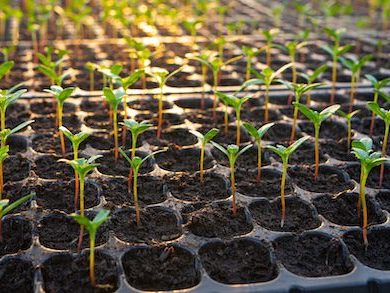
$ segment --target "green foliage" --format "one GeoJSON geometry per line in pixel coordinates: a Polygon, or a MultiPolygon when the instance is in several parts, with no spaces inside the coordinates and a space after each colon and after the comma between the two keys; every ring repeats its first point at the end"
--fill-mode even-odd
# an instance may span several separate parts
{"type": "Polygon", "coordinates": [[[0,80],[12,69],[14,65],[14,61],[7,61],[3,63],[0,66],[0,80]]]}
{"type": "Polygon", "coordinates": [[[373,112],[382,119],[385,123],[386,124],[390,124],[390,110],[387,110],[380,107],[379,104],[378,104],[374,102],[368,102],[368,106],[372,112],[373,112]]]}
{"type": "Polygon", "coordinates": [[[80,144],[87,139],[90,135],[90,133],[82,132],[80,132],[76,134],[74,134],[64,126],[61,126],[59,129],[71,142],[74,150],[77,150],[80,144]]]}
{"type": "Polygon", "coordinates": [[[149,123],[146,121],[138,122],[132,119],[125,119],[121,125],[125,126],[135,137],[137,137],[148,129],[153,126],[153,125],[149,123]]]}
{"type": "Polygon", "coordinates": [[[126,94],[124,89],[123,87],[113,90],[107,87],[106,86],[103,90],[103,93],[105,98],[107,102],[114,111],[116,112],[119,105],[122,101],[123,96],[126,94]]]}
{"type": "Polygon", "coordinates": [[[261,85],[263,84],[267,86],[270,86],[275,79],[277,77],[284,71],[289,68],[294,64],[292,63],[288,63],[280,68],[276,71],[273,70],[269,67],[267,67],[260,72],[253,71],[254,75],[255,73],[256,78],[248,80],[249,81],[244,82],[240,89],[243,89],[253,85],[261,85]]]}
{"type": "Polygon", "coordinates": [[[166,150],[160,150],[147,155],[143,158],[141,158],[137,156],[135,156],[132,158],[129,157],[122,148],[119,148],[119,150],[121,154],[126,160],[130,165],[133,170],[134,174],[134,176],[137,176],[139,172],[139,170],[144,162],[145,162],[150,158],[158,153],[164,152],[166,150]]]}
{"type": "Polygon", "coordinates": [[[268,123],[257,129],[251,124],[247,122],[246,121],[243,125],[244,127],[251,136],[257,141],[259,141],[265,134],[275,123],[268,123]]]}
{"type": "Polygon", "coordinates": [[[62,88],[61,86],[53,85],[49,88],[51,89],[44,89],[45,92],[51,93],[55,97],[59,104],[63,105],[63,104],[65,101],[67,99],[72,95],[75,90],[75,88],[74,87],[62,88]]]}
{"type": "Polygon", "coordinates": [[[30,121],[23,122],[18,125],[12,129],[4,129],[1,131],[0,132],[0,141],[4,144],[6,144],[6,142],[9,137],[10,136],[20,131],[28,126],[34,122],[34,120],[28,120],[30,121]]]}
{"type": "Polygon", "coordinates": [[[109,218],[110,211],[108,210],[103,209],[98,212],[98,213],[94,218],[92,221],[88,219],[88,217],[77,214],[74,213],[70,215],[77,223],[85,227],[88,232],[92,235],[96,235],[97,232],[100,226],[108,220],[109,218]]]}
{"type": "Polygon", "coordinates": [[[215,128],[210,129],[208,132],[203,135],[203,134],[195,130],[190,130],[191,133],[196,136],[202,145],[203,147],[208,143],[218,134],[219,130],[215,128]]]}
{"type": "Polygon", "coordinates": [[[91,172],[100,164],[94,163],[96,159],[97,159],[103,156],[100,155],[95,155],[97,156],[92,156],[88,159],[82,158],[74,160],[61,159],[58,161],[63,162],[64,162],[70,165],[79,176],[81,179],[86,177],[85,176],[89,173],[91,172]]]}
{"type": "Polygon", "coordinates": [[[227,148],[225,148],[219,144],[215,142],[211,141],[211,142],[213,145],[215,147],[220,151],[226,155],[229,160],[229,161],[231,168],[233,168],[238,157],[252,147],[252,144],[250,144],[244,147],[240,150],[238,146],[233,144],[227,146],[227,148]]]}
{"type": "Polygon", "coordinates": [[[0,200],[0,219],[1,219],[10,212],[21,205],[22,204],[28,201],[37,194],[34,193],[36,192],[32,192],[28,195],[24,196],[10,204],[9,203],[9,199],[4,199],[0,200]]]}
{"type": "Polygon", "coordinates": [[[295,106],[296,105],[303,115],[304,114],[315,126],[319,127],[322,123],[324,121],[327,119],[337,111],[340,107],[340,105],[333,105],[326,108],[320,112],[318,112],[309,108],[305,105],[298,103],[293,102],[295,106]]]}
{"type": "Polygon", "coordinates": [[[306,79],[308,84],[311,84],[325,72],[328,68],[329,67],[325,64],[319,67],[310,75],[304,73],[300,73],[300,75],[306,79]]]}
{"type": "Polygon", "coordinates": [[[0,161],[1,163],[5,161],[4,160],[8,158],[9,156],[9,146],[7,145],[3,146],[1,146],[0,149],[0,161]]]}
{"type": "Polygon", "coordinates": [[[228,95],[221,92],[216,92],[216,94],[219,98],[224,104],[232,107],[235,111],[239,112],[241,109],[243,104],[251,98],[252,97],[248,96],[241,98],[238,97],[233,95],[228,95]]]}
{"type": "Polygon", "coordinates": [[[282,159],[283,163],[287,164],[288,162],[289,157],[292,153],[296,151],[297,148],[301,146],[304,142],[310,138],[309,136],[304,136],[296,141],[292,144],[290,146],[286,147],[282,145],[271,146],[271,145],[266,146],[268,149],[272,151],[276,154],[282,159]]]}
{"type": "Polygon", "coordinates": [[[352,152],[356,157],[356,158],[360,160],[362,169],[363,169],[365,175],[367,176],[374,167],[381,165],[386,162],[390,161],[390,159],[382,156],[381,152],[374,152],[372,148],[373,148],[373,143],[371,138],[366,138],[366,137],[359,140],[352,141],[352,152]]]}

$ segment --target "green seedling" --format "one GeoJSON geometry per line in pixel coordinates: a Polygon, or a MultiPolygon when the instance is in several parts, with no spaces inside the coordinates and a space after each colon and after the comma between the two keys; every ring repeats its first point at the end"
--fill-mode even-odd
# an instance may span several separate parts
{"type": "Polygon", "coordinates": [[[115,80],[120,79],[120,78],[119,74],[122,72],[123,68],[124,67],[120,64],[114,64],[109,67],[103,66],[99,66],[98,72],[99,71],[103,76],[103,85],[105,88],[108,82],[108,84],[110,89],[113,89],[114,83],[115,80]]]}
{"type": "MultiPolygon", "coordinates": [[[[53,94],[57,102],[57,116],[56,114],[57,119],[56,119],[59,128],[64,125],[63,124],[63,107],[66,100],[72,95],[75,90],[75,88],[73,87],[63,88],[60,86],[59,86],[54,85],[49,88],[51,89],[46,89],[43,91],[53,94]]],[[[62,154],[64,157],[66,152],[64,136],[62,132],[61,131],[59,132],[61,147],[62,154]]]]}
{"type": "Polygon", "coordinates": [[[6,123],[6,111],[9,105],[13,103],[23,95],[23,94],[28,91],[24,89],[18,90],[16,89],[21,85],[18,85],[8,90],[0,90],[0,129],[3,130],[6,128],[5,121],[6,123]]]}
{"type": "Polygon", "coordinates": [[[200,182],[203,183],[204,181],[204,165],[205,149],[206,145],[218,134],[219,130],[215,128],[213,128],[206,133],[204,135],[199,132],[194,130],[190,130],[191,133],[197,137],[201,145],[200,164],[200,182]]]}
{"type": "Polygon", "coordinates": [[[225,134],[227,134],[228,128],[228,115],[227,106],[230,106],[235,110],[236,114],[236,145],[240,145],[241,131],[241,111],[243,104],[251,98],[252,97],[248,96],[241,98],[237,97],[233,95],[229,95],[219,92],[216,93],[216,94],[222,102],[226,105],[224,118],[225,130],[225,134]]]}
{"type": "MultiPolygon", "coordinates": [[[[390,84],[390,78],[386,78],[379,81],[373,76],[368,74],[364,76],[371,82],[374,92],[374,97],[373,102],[378,104],[379,96],[381,96],[385,98],[389,96],[382,90],[385,87],[390,84]]],[[[370,136],[372,136],[375,124],[375,119],[376,115],[374,111],[372,114],[370,126],[370,130],[369,132],[370,136]]]]}
{"type": "Polygon", "coordinates": [[[95,89],[95,70],[96,72],[99,68],[99,65],[91,62],[87,62],[85,65],[85,67],[88,71],[89,73],[90,91],[94,91],[95,89]]]}
{"type": "Polygon", "coordinates": [[[281,26],[281,22],[283,14],[285,8],[283,4],[278,4],[280,5],[275,5],[271,10],[272,17],[275,27],[279,27],[281,26]]]}
{"type": "MultiPolygon", "coordinates": [[[[93,156],[88,159],[82,158],[75,160],[60,159],[59,162],[65,162],[73,168],[79,179],[80,189],[79,198],[80,196],[80,215],[83,216],[85,215],[85,199],[84,201],[85,195],[85,179],[88,173],[92,172],[99,164],[94,163],[96,162],[94,161],[102,156],[98,155],[97,156],[93,156]]],[[[80,226],[80,231],[78,247],[78,252],[80,252],[83,239],[84,231],[84,226],[80,226]]]]}
{"type": "Polygon", "coordinates": [[[256,76],[256,78],[248,80],[242,85],[241,89],[243,89],[253,85],[260,85],[264,84],[265,86],[265,102],[264,123],[268,123],[269,119],[269,93],[270,87],[271,85],[278,76],[287,69],[291,67],[293,63],[290,63],[283,66],[276,71],[274,71],[269,67],[267,67],[260,72],[253,71],[256,76]]]}
{"type": "Polygon", "coordinates": [[[297,82],[297,77],[298,77],[296,65],[296,56],[298,51],[303,48],[307,45],[307,42],[305,41],[300,42],[298,41],[290,41],[292,42],[287,42],[283,48],[285,48],[290,58],[290,62],[293,64],[291,68],[292,72],[292,82],[295,83],[297,82]]]}
{"type": "Polygon", "coordinates": [[[115,161],[118,159],[119,153],[118,130],[118,118],[117,120],[118,112],[118,107],[122,101],[123,97],[126,95],[125,90],[121,87],[117,89],[113,90],[107,87],[103,88],[103,93],[106,100],[110,107],[110,110],[112,114],[113,129],[114,143],[114,153],[115,161]]]}
{"type": "Polygon", "coordinates": [[[262,158],[262,139],[265,134],[275,123],[268,123],[257,129],[251,124],[247,122],[246,121],[243,125],[247,131],[253,138],[255,141],[258,148],[257,169],[257,183],[260,183],[261,178],[262,158]]]}
{"type": "Polygon", "coordinates": [[[304,94],[308,93],[312,90],[322,85],[321,83],[303,84],[299,84],[282,81],[281,81],[287,88],[293,92],[295,99],[294,104],[293,123],[290,138],[290,144],[292,144],[295,140],[296,127],[298,116],[298,108],[297,106],[300,102],[301,98],[304,94]]]}
{"type": "MultiPolygon", "coordinates": [[[[201,107],[202,111],[203,110],[205,106],[204,104],[204,100],[206,91],[207,77],[208,69],[209,67],[206,62],[200,62],[201,67],[202,85],[201,107]]],[[[208,61],[210,57],[209,56],[209,55],[204,52],[194,56],[191,58],[198,61],[201,60],[208,61]]]]}
{"type": "Polygon", "coordinates": [[[10,204],[9,203],[9,199],[1,199],[0,202],[0,242],[4,242],[3,241],[2,222],[4,217],[10,212],[21,205],[29,200],[36,195],[35,194],[34,192],[33,192],[28,195],[22,197],[14,202],[10,204]]]}
{"type": "Polygon", "coordinates": [[[0,147],[0,198],[1,200],[4,188],[4,175],[3,166],[5,159],[7,159],[9,156],[9,146],[7,145],[0,147]]]}
{"type": "Polygon", "coordinates": [[[340,29],[334,30],[326,27],[325,32],[334,42],[334,43],[333,47],[332,47],[325,45],[321,46],[322,49],[329,54],[332,58],[332,89],[330,101],[330,104],[334,104],[336,91],[337,73],[337,66],[339,58],[350,50],[351,50],[352,46],[351,45],[341,46],[340,45],[341,38],[344,33],[345,33],[345,29],[340,29]]]}
{"type": "Polygon", "coordinates": [[[359,82],[361,69],[366,63],[372,59],[372,55],[365,55],[365,56],[359,59],[351,58],[340,58],[342,64],[350,70],[352,74],[351,79],[350,99],[349,112],[352,112],[352,108],[354,103],[356,88],[357,83],[359,82]]]}
{"type": "Polygon", "coordinates": [[[255,48],[244,46],[242,48],[243,55],[246,57],[246,72],[245,77],[246,75],[246,80],[249,80],[251,77],[251,71],[252,67],[253,59],[263,51],[255,48]]]}
{"type": "MultiPolygon", "coordinates": [[[[314,83],[328,68],[328,66],[324,64],[320,66],[311,74],[300,73],[301,76],[306,79],[308,85],[310,85],[314,83]]],[[[307,96],[306,104],[309,108],[311,104],[311,94],[310,91],[307,95],[307,96]]]]}
{"type": "MultiPolygon", "coordinates": [[[[390,122],[390,110],[386,110],[382,108],[376,103],[372,102],[368,102],[368,106],[372,112],[373,112],[384,121],[385,128],[384,139],[383,137],[382,148],[382,157],[386,157],[387,153],[387,148],[389,136],[390,122]]],[[[380,172],[379,187],[381,187],[383,182],[384,174],[384,164],[382,164],[381,167],[380,172]]]]}
{"type": "Polygon", "coordinates": [[[229,161],[230,168],[230,180],[232,191],[232,210],[233,216],[236,216],[237,212],[236,196],[235,175],[235,165],[237,158],[245,152],[252,147],[252,144],[243,147],[240,151],[239,146],[233,144],[229,145],[225,148],[217,143],[211,141],[214,147],[215,147],[220,151],[226,155],[229,161]]]}
{"type": "Polygon", "coordinates": [[[307,140],[311,137],[307,136],[306,136],[299,139],[292,144],[288,147],[286,147],[282,145],[272,146],[268,145],[267,148],[275,153],[281,158],[282,162],[282,173],[281,184],[280,188],[281,192],[280,196],[281,198],[281,205],[282,209],[281,216],[281,227],[285,226],[284,225],[286,212],[285,199],[285,186],[287,174],[288,162],[290,155],[301,145],[307,140]]]}
{"type": "Polygon", "coordinates": [[[356,110],[352,112],[348,113],[346,113],[340,110],[338,110],[337,113],[347,121],[347,151],[349,152],[350,150],[352,134],[352,118],[357,114],[361,111],[360,110],[356,110]]]}
{"type": "Polygon", "coordinates": [[[182,23],[183,26],[187,32],[189,32],[192,38],[192,47],[195,48],[196,44],[197,32],[202,26],[202,21],[199,19],[192,19],[188,20],[184,20],[182,23]]]}
{"type": "Polygon", "coordinates": [[[95,270],[95,245],[97,232],[101,225],[105,223],[109,218],[110,211],[103,209],[101,209],[91,222],[86,216],[80,215],[74,213],[70,215],[74,220],[88,231],[89,237],[90,246],[89,265],[89,275],[91,283],[93,287],[103,288],[112,287],[108,285],[97,285],[96,281],[95,270]]]}
{"type": "Polygon", "coordinates": [[[34,122],[34,120],[31,120],[21,123],[12,129],[9,129],[7,128],[0,131],[0,138],[1,146],[5,146],[9,137],[14,134],[22,130],[34,122]]]}
{"type": "Polygon", "coordinates": [[[361,164],[360,185],[360,195],[358,205],[358,212],[362,209],[363,215],[363,225],[362,223],[364,245],[367,247],[368,245],[367,232],[368,220],[365,190],[367,179],[370,173],[373,168],[382,164],[389,161],[389,158],[382,157],[380,152],[373,152],[372,148],[373,144],[371,138],[361,138],[363,139],[352,141],[352,153],[359,159],[361,164]]]}
{"type": "Polygon", "coordinates": [[[160,138],[161,136],[162,129],[163,123],[163,103],[164,91],[167,81],[175,75],[182,71],[185,67],[186,66],[183,66],[170,73],[165,69],[164,68],[154,67],[150,68],[145,72],[149,75],[158,83],[160,92],[159,94],[158,103],[158,116],[157,137],[160,138]]]}
{"type": "Polygon", "coordinates": [[[261,31],[266,40],[265,50],[266,54],[266,63],[267,67],[271,67],[271,61],[272,63],[271,56],[271,50],[273,46],[273,42],[274,38],[275,37],[280,33],[279,29],[273,28],[271,28],[273,29],[261,31]]]}
{"type": "Polygon", "coordinates": [[[315,171],[314,178],[316,182],[319,172],[319,161],[320,157],[319,152],[319,135],[321,126],[324,121],[332,116],[340,107],[340,105],[333,105],[326,108],[320,112],[313,110],[302,104],[298,103],[293,103],[299,110],[303,114],[313,123],[315,135],[315,171]]]}
{"type": "Polygon", "coordinates": [[[0,66],[0,81],[3,77],[7,76],[7,75],[13,67],[14,65],[14,61],[5,61],[7,62],[3,62],[0,66]]]}
{"type": "MultiPolygon", "coordinates": [[[[78,160],[78,153],[80,144],[86,140],[90,135],[90,133],[82,132],[80,132],[76,134],[72,134],[66,127],[62,126],[60,127],[59,128],[60,132],[64,134],[71,142],[73,151],[73,160],[78,160]]],[[[79,189],[79,178],[77,173],[75,170],[75,188],[74,205],[76,211],[78,205],[79,189]]]]}
{"type": "Polygon", "coordinates": [[[120,152],[123,157],[128,161],[133,172],[133,192],[134,202],[136,213],[136,221],[138,226],[140,223],[140,211],[138,197],[138,177],[139,171],[143,163],[145,163],[148,159],[156,154],[165,151],[163,150],[157,151],[150,154],[142,158],[135,156],[133,158],[129,158],[125,152],[120,147],[120,152]]]}

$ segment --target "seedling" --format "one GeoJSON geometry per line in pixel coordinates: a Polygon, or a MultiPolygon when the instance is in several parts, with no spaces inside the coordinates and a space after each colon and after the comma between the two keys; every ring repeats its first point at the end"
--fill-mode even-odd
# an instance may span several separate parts
{"type": "MultiPolygon", "coordinates": [[[[0,90],[0,130],[4,130],[6,126],[5,124],[6,120],[6,111],[9,105],[13,103],[24,94],[27,90],[23,89],[19,90],[16,90],[19,85],[16,86],[8,90],[0,90]]],[[[1,73],[0,76],[1,78],[1,73]]]]}
{"type": "MultiPolygon", "coordinates": [[[[53,85],[49,88],[51,89],[46,89],[43,91],[53,94],[57,102],[57,119],[59,129],[63,124],[63,109],[64,103],[73,93],[75,89],[74,87],[62,88],[61,86],[57,86],[53,85]]],[[[63,157],[64,156],[65,156],[66,151],[65,146],[64,136],[62,132],[61,131],[59,132],[61,147],[63,157]]]]}
{"type": "MultiPolygon", "coordinates": [[[[306,79],[308,85],[313,84],[328,68],[328,66],[324,64],[319,67],[311,74],[300,73],[301,76],[306,79]]],[[[309,107],[310,107],[311,101],[311,94],[310,91],[307,95],[306,105],[309,107]]]]}
{"type": "Polygon", "coordinates": [[[298,103],[293,103],[299,110],[303,114],[313,123],[315,135],[315,171],[314,178],[316,182],[319,172],[319,158],[320,160],[319,151],[319,136],[321,125],[324,121],[333,115],[340,107],[340,105],[333,105],[326,108],[320,112],[313,110],[302,104],[298,103]]]}
{"type": "MultiPolygon", "coordinates": [[[[140,122],[136,122],[135,120],[130,119],[125,119],[123,123],[119,123],[121,124],[131,132],[132,137],[131,158],[133,159],[135,156],[138,137],[141,134],[147,130],[151,127],[152,127],[152,124],[150,124],[145,121],[140,122]]],[[[128,180],[128,190],[130,194],[130,192],[132,179],[132,170],[131,168],[129,173],[128,180]]]]}
{"type": "Polygon", "coordinates": [[[123,87],[113,90],[107,87],[103,88],[103,93],[106,100],[110,107],[110,111],[112,112],[113,132],[114,140],[114,152],[115,162],[118,158],[119,154],[118,150],[119,146],[118,139],[118,123],[117,119],[118,113],[118,107],[126,93],[123,87]]]}
{"type": "MultiPolygon", "coordinates": [[[[68,164],[73,168],[79,179],[80,189],[80,195],[79,193],[80,201],[80,216],[84,216],[85,207],[84,203],[85,187],[85,179],[86,175],[94,170],[98,165],[94,161],[102,156],[98,155],[97,156],[93,156],[88,159],[82,158],[75,160],[60,159],[59,162],[64,162],[68,164]]],[[[82,251],[81,250],[81,245],[83,240],[84,230],[84,226],[81,226],[78,247],[78,252],[82,251]]]]}
{"type": "Polygon", "coordinates": [[[219,92],[215,93],[222,101],[226,106],[225,113],[225,133],[227,133],[228,127],[228,117],[227,106],[230,106],[235,110],[236,114],[236,145],[240,145],[241,129],[241,113],[242,105],[252,97],[248,96],[245,97],[241,98],[240,98],[233,95],[229,95],[219,92]]]}
{"type": "MultiPolygon", "coordinates": [[[[204,108],[204,99],[206,90],[207,78],[208,69],[209,67],[206,62],[200,62],[201,67],[202,83],[202,87],[201,106],[202,111],[204,108]]],[[[204,52],[197,55],[196,55],[192,58],[195,60],[199,61],[199,59],[202,60],[206,61],[209,59],[209,55],[204,52]]]]}
{"type": "Polygon", "coordinates": [[[246,121],[243,125],[247,131],[254,139],[258,148],[257,170],[257,183],[260,183],[261,178],[262,158],[262,139],[265,134],[275,123],[268,123],[257,129],[251,124],[247,122],[246,121]]]}
{"type": "Polygon", "coordinates": [[[167,81],[175,75],[180,72],[184,69],[184,66],[183,66],[170,73],[165,69],[164,68],[154,67],[150,68],[145,72],[149,75],[154,78],[157,83],[158,83],[160,91],[158,101],[158,116],[157,137],[160,138],[161,134],[163,122],[163,103],[164,91],[167,81]]]}
{"type": "Polygon", "coordinates": [[[204,181],[204,162],[205,148],[208,143],[218,134],[219,130],[215,128],[213,128],[210,130],[205,134],[204,135],[199,132],[194,130],[190,130],[191,133],[197,137],[201,145],[200,164],[200,182],[203,183],[204,181]]]}
{"type": "Polygon", "coordinates": [[[284,225],[286,211],[285,200],[285,187],[287,172],[289,156],[301,145],[307,140],[311,137],[307,136],[306,136],[299,139],[292,144],[288,147],[286,147],[282,145],[272,146],[271,145],[265,146],[269,149],[275,153],[281,158],[282,162],[282,171],[281,186],[280,188],[281,192],[280,196],[281,198],[281,205],[282,209],[281,216],[281,227],[285,226],[284,225]]]}
{"type": "Polygon", "coordinates": [[[334,41],[334,46],[330,47],[326,45],[321,46],[321,48],[329,54],[332,58],[332,89],[330,101],[330,104],[334,104],[335,98],[336,89],[337,75],[337,66],[339,58],[350,50],[352,47],[351,45],[341,46],[340,45],[341,38],[344,33],[345,33],[345,29],[340,29],[334,30],[326,27],[325,31],[328,36],[334,41]]]}
{"type": "Polygon", "coordinates": [[[112,287],[109,285],[96,285],[95,266],[95,244],[97,232],[101,225],[106,222],[109,218],[110,211],[103,209],[101,209],[91,222],[86,216],[73,213],[71,216],[74,220],[88,231],[89,237],[90,246],[89,265],[89,275],[91,283],[93,287],[103,288],[112,287]]]}
{"type": "MultiPolygon", "coordinates": [[[[61,133],[62,133],[71,141],[73,152],[73,160],[77,160],[78,158],[78,153],[80,144],[87,139],[90,135],[89,133],[84,132],[80,132],[76,134],[72,134],[66,127],[62,126],[59,129],[61,133]]],[[[79,180],[77,172],[75,170],[75,190],[74,205],[76,211],[78,205],[79,187],[79,180]]]]}
{"type": "Polygon", "coordinates": [[[11,69],[12,69],[14,65],[14,61],[7,61],[3,63],[0,66],[0,81],[4,76],[8,76],[7,75],[11,69]]]}
{"type": "MultiPolygon", "coordinates": [[[[390,110],[386,110],[382,108],[376,103],[372,102],[368,102],[368,106],[372,112],[373,112],[383,120],[385,125],[385,131],[383,140],[382,145],[382,157],[385,157],[387,154],[387,148],[389,135],[390,121],[390,110]]],[[[379,187],[381,187],[383,182],[384,174],[384,164],[381,165],[380,174],[379,187]]]]}
{"type": "Polygon", "coordinates": [[[230,180],[232,191],[232,210],[233,216],[236,216],[237,212],[236,197],[235,174],[235,165],[237,158],[253,146],[250,144],[244,147],[243,147],[240,151],[239,146],[233,144],[229,145],[225,148],[217,143],[216,143],[212,141],[210,142],[219,150],[226,155],[229,161],[230,169],[230,180]]]}
{"type": "Polygon", "coordinates": [[[89,73],[90,91],[94,91],[95,89],[95,70],[96,72],[99,68],[99,65],[91,62],[87,62],[85,65],[85,67],[88,71],[89,73]]]}
{"type": "Polygon", "coordinates": [[[156,154],[165,151],[163,150],[157,151],[150,154],[142,158],[135,156],[133,158],[129,158],[125,152],[120,147],[120,152],[123,157],[128,161],[133,172],[133,191],[134,201],[136,212],[136,221],[138,226],[140,223],[140,211],[138,199],[138,177],[139,171],[143,163],[147,161],[148,159],[156,154]]]}
{"type": "Polygon", "coordinates": [[[381,165],[386,162],[390,161],[389,158],[382,157],[380,152],[373,152],[372,148],[373,144],[371,138],[361,138],[363,139],[352,141],[352,153],[359,159],[361,164],[360,187],[360,195],[358,205],[358,210],[360,213],[360,206],[363,212],[363,225],[362,223],[364,245],[367,247],[368,246],[367,231],[368,220],[365,190],[367,179],[372,169],[377,166],[381,165]]]}
{"type": "Polygon", "coordinates": [[[197,32],[202,26],[202,21],[199,19],[191,19],[189,20],[184,20],[182,23],[183,27],[185,28],[187,32],[189,32],[192,38],[192,43],[193,49],[196,45],[197,32]]]}
{"type": "Polygon", "coordinates": [[[6,128],[6,129],[0,131],[0,138],[1,146],[5,146],[9,137],[14,134],[20,131],[28,126],[34,122],[34,120],[31,120],[21,123],[15,127],[16,128],[10,129],[6,128]]]}
{"type": "Polygon", "coordinates": [[[293,122],[290,139],[290,144],[292,144],[295,140],[296,127],[298,116],[298,108],[297,106],[300,102],[301,98],[304,94],[309,92],[314,89],[317,88],[322,85],[321,83],[305,84],[299,84],[282,81],[281,81],[286,87],[294,93],[295,99],[294,105],[293,122]]]}
{"type": "Polygon", "coordinates": [[[114,81],[121,78],[120,77],[119,75],[122,71],[123,67],[121,64],[114,64],[109,67],[103,66],[99,66],[98,70],[103,76],[103,85],[105,88],[108,82],[108,84],[110,89],[113,89],[114,81]]]}
{"type": "Polygon", "coordinates": [[[273,29],[261,31],[266,40],[265,53],[266,51],[266,65],[269,67],[271,67],[271,50],[273,46],[273,41],[275,36],[279,34],[279,29],[273,28],[271,28],[273,29]]]}
{"type": "Polygon", "coordinates": [[[3,166],[4,160],[8,158],[9,156],[9,146],[7,145],[0,147],[0,200],[2,197],[4,186],[4,181],[3,166]]]}
{"type": "Polygon", "coordinates": [[[340,58],[342,64],[350,70],[352,74],[351,79],[350,100],[349,111],[352,112],[352,109],[354,101],[356,89],[356,84],[359,82],[360,74],[362,68],[366,63],[372,59],[372,55],[366,55],[360,59],[350,58],[340,58]]]}
{"type": "Polygon", "coordinates": [[[256,76],[256,78],[248,80],[242,85],[241,89],[254,85],[259,85],[264,84],[265,86],[265,102],[264,123],[268,123],[269,119],[269,90],[272,83],[275,79],[277,77],[284,71],[292,66],[292,62],[283,66],[276,71],[274,71],[269,67],[267,67],[260,72],[253,71],[256,76]]]}
{"type": "Polygon", "coordinates": [[[255,48],[244,46],[243,45],[242,50],[243,53],[246,58],[246,80],[249,80],[251,77],[251,71],[253,59],[255,57],[262,52],[261,51],[261,50],[255,48]]]}
{"type": "Polygon", "coordinates": [[[350,151],[352,132],[352,122],[351,122],[353,117],[360,112],[360,110],[356,110],[352,112],[348,113],[346,113],[340,110],[338,110],[337,113],[342,117],[346,119],[347,123],[347,149],[348,153],[350,151]]]}
{"type": "MultiPolygon", "coordinates": [[[[385,97],[386,99],[387,95],[387,94],[381,90],[385,87],[390,83],[390,78],[383,79],[379,81],[373,76],[368,74],[364,76],[371,82],[374,92],[374,97],[373,101],[374,103],[378,103],[379,96],[385,97]]],[[[375,118],[376,114],[374,111],[372,114],[370,126],[370,136],[372,136],[374,128],[375,122],[375,118]]]]}
{"type": "Polygon", "coordinates": [[[9,199],[1,199],[0,202],[0,242],[4,242],[3,241],[2,222],[3,218],[10,212],[21,205],[29,200],[36,195],[35,194],[34,192],[30,193],[30,194],[23,197],[22,197],[9,205],[9,199]]]}

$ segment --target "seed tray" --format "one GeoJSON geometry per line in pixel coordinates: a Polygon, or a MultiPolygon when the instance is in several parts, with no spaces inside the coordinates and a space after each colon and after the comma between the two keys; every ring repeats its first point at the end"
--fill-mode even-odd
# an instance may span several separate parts
{"type": "MultiPolygon", "coordinates": [[[[73,97],[65,107],[64,125],[74,130],[92,130],[88,145],[82,147],[81,155],[105,154],[102,164],[88,179],[86,195],[89,216],[104,206],[112,211],[112,218],[101,230],[98,240],[97,281],[113,283],[118,292],[144,290],[162,290],[185,289],[189,291],[242,292],[264,291],[271,292],[329,292],[343,292],[347,290],[387,292],[389,285],[387,247],[389,234],[390,186],[387,171],[383,189],[376,189],[378,170],[374,170],[368,189],[370,223],[369,234],[370,245],[366,255],[361,250],[360,221],[356,216],[357,189],[356,176],[357,165],[343,147],[346,125],[342,120],[336,117],[323,125],[321,143],[321,176],[315,185],[308,173],[312,172],[313,142],[306,143],[291,159],[288,182],[287,219],[284,229],[279,228],[278,188],[281,166],[277,158],[266,151],[264,155],[263,182],[257,186],[255,179],[255,160],[251,150],[237,161],[237,184],[239,211],[237,219],[230,216],[230,196],[226,162],[215,149],[208,147],[206,159],[207,182],[214,187],[194,194],[199,188],[196,174],[199,151],[196,139],[187,130],[212,127],[223,129],[223,117],[210,125],[211,97],[206,97],[206,111],[199,110],[201,96],[194,94],[172,94],[167,97],[165,104],[166,125],[160,141],[150,131],[141,136],[138,156],[164,147],[168,151],[155,156],[141,172],[140,186],[143,221],[140,228],[136,228],[131,197],[126,190],[128,167],[122,159],[113,164],[109,119],[99,97],[73,97]],[[157,269],[161,274],[152,273],[145,276],[153,279],[147,281],[133,269],[143,270],[157,269]],[[220,271],[213,267],[217,255],[230,257],[219,257],[218,266],[227,269],[220,271]],[[167,246],[176,248],[163,250],[167,246]]],[[[23,206],[4,219],[4,247],[0,265],[5,270],[16,267],[23,272],[20,282],[34,287],[35,292],[51,292],[52,288],[89,292],[86,249],[80,257],[74,253],[79,228],[67,215],[72,212],[73,174],[69,166],[56,162],[60,157],[58,142],[54,137],[54,117],[47,113],[52,113],[52,99],[31,97],[18,102],[9,109],[7,127],[32,118],[37,121],[28,130],[10,139],[10,148],[18,153],[5,161],[5,196],[12,194],[11,201],[34,189],[37,194],[30,207],[23,206]]],[[[278,122],[265,138],[265,144],[284,143],[288,139],[291,122],[286,93],[273,92],[271,98],[271,119],[278,122]]],[[[129,102],[131,118],[153,118],[157,101],[147,96],[132,96],[129,102]]],[[[253,122],[261,121],[262,106],[259,99],[253,99],[243,110],[242,117],[253,122]]],[[[366,130],[367,111],[363,111],[354,122],[354,137],[359,138],[366,130]]],[[[222,144],[234,141],[234,116],[231,112],[228,136],[220,135],[214,139],[222,144]]],[[[321,109],[326,105],[328,94],[319,92],[313,95],[313,106],[321,109]]],[[[301,119],[298,124],[298,136],[312,133],[306,121],[301,119]]],[[[336,99],[342,103],[348,102],[347,92],[340,90],[336,99]]],[[[242,143],[249,143],[249,137],[243,132],[242,143]]],[[[381,130],[374,135],[379,147],[381,130]]],[[[366,107],[357,98],[356,107],[366,107]]],[[[86,239],[83,248],[89,246],[86,239]]],[[[357,97],[365,96],[362,91],[357,97]]]]}

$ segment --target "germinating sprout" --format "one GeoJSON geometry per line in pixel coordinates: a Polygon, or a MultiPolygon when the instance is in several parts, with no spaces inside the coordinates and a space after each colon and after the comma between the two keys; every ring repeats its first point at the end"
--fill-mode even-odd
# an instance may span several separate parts
{"type": "MultiPolygon", "coordinates": [[[[309,75],[309,74],[304,73],[300,73],[300,77],[301,76],[305,79],[306,79],[308,85],[313,84],[328,68],[329,67],[325,64],[324,64],[315,69],[313,73],[309,75]]],[[[307,94],[306,104],[309,108],[310,107],[311,101],[311,94],[309,91],[307,94]]]]}
{"type": "Polygon", "coordinates": [[[339,115],[345,119],[346,119],[347,123],[347,150],[349,153],[351,145],[352,129],[352,120],[354,116],[360,112],[360,110],[356,110],[352,112],[348,113],[346,113],[340,110],[338,110],[337,113],[339,115]]]}

